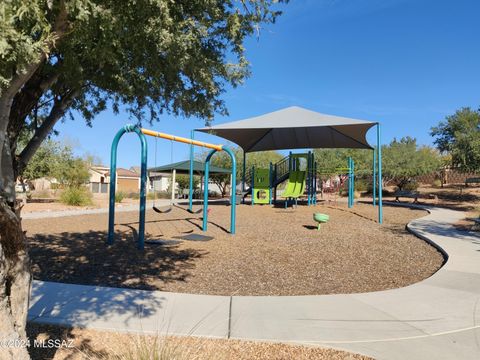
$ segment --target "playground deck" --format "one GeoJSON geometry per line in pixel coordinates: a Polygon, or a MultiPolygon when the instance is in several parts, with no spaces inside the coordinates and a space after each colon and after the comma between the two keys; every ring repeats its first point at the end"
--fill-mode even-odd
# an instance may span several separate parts
{"type": "Polygon", "coordinates": [[[201,215],[193,215],[177,208],[167,214],[157,214],[150,210],[147,212],[146,239],[164,239],[164,245],[146,245],[144,252],[138,251],[133,238],[138,226],[138,212],[118,212],[116,220],[116,242],[110,247],[106,247],[107,214],[98,214],[42,219],[25,219],[24,225],[29,241],[34,278],[38,280],[191,293],[225,295],[302,295],[368,292],[405,286],[427,278],[441,266],[443,258],[434,248],[405,231],[404,226],[409,220],[425,215],[423,211],[389,207],[385,207],[385,223],[382,227],[375,222],[376,213],[372,205],[357,204],[351,213],[344,204],[337,209],[319,205],[315,207],[299,206],[296,210],[246,205],[238,206],[237,233],[234,237],[227,232],[229,223],[229,206],[211,204],[208,235],[214,238],[209,241],[182,241],[181,237],[201,233],[201,215]],[[312,218],[312,212],[321,212],[330,215],[330,221],[318,232],[312,218]]]}

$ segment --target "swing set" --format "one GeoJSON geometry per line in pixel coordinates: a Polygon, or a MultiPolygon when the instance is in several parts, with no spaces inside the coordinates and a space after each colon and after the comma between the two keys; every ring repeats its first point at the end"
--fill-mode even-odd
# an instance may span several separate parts
{"type": "MultiPolygon", "coordinates": [[[[117,151],[119,140],[125,133],[132,132],[137,134],[141,143],[141,169],[140,192],[139,231],[138,232],[138,249],[144,250],[145,234],[146,187],[147,177],[147,143],[145,135],[188,144],[192,146],[199,146],[211,149],[205,160],[204,171],[203,221],[202,226],[203,231],[207,231],[208,219],[208,196],[209,168],[210,160],[215,153],[219,151],[224,151],[230,156],[232,163],[232,167],[231,171],[232,177],[232,189],[236,189],[236,161],[233,152],[228,148],[222,145],[217,145],[164,133],[142,128],[135,125],[127,124],[118,131],[112,142],[111,155],[109,196],[109,218],[107,244],[113,244],[114,236],[116,178],[117,158],[117,151]]],[[[235,235],[236,201],[236,192],[232,190],[231,199],[231,210],[230,233],[235,235]]],[[[153,210],[158,213],[166,213],[171,211],[171,206],[164,210],[156,207],[154,202],[153,210]]],[[[191,206],[187,211],[193,213],[191,206]]],[[[172,180],[172,192],[175,185],[172,180]]],[[[155,163],[156,161],[156,151],[155,153],[155,163]]],[[[155,145],[155,151],[157,146],[155,145]]]]}

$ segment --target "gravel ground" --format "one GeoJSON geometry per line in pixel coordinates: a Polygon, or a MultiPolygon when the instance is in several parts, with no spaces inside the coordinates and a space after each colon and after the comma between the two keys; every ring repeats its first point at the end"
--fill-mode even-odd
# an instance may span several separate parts
{"type": "Polygon", "coordinates": [[[296,210],[261,206],[242,205],[237,207],[237,233],[234,237],[223,230],[229,228],[229,207],[222,205],[212,205],[208,235],[214,238],[210,241],[190,241],[180,239],[187,235],[200,234],[201,217],[177,208],[164,215],[148,210],[146,226],[147,239],[164,239],[164,245],[146,245],[145,252],[137,251],[134,239],[138,222],[138,212],[118,213],[116,219],[116,241],[110,248],[105,245],[107,221],[107,214],[89,215],[22,221],[29,240],[34,279],[71,283],[218,295],[304,295],[367,292],[406,286],[431,276],[444,262],[438,250],[405,231],[405,224],[411,220],[426,215],[423,211],[384,206],[384,226],[375,223],[376,211],[371,205],[357,204],[351,212],[344,204],[336,208],[320,205],[315,207],[299,206],[296,210]],[[317,231],[311,215],[315,212],[330,214],[330,221],[317,231]]]}
{"type": "Polygon", "coordinates": [[[185,337],[152,337],[79,329],[70,329],[44,325],[30,324],[28,328],[30,340],[66,340],[65,344],[69,344],[69,340],[73,340],[72,348],[49,349],[45,348],[31,348],[30,353],[33,360],[44,360],[48,359],[59,360],[103,359],[101,360],[154,359],[201,360],[226,359],[232,360],[281,359],[312,360],[316,359],[343,360],[367,360],[372,358],[346,352],[316,347],[310,347],[277,343],[266,343],[234,340],[185,337]]]}

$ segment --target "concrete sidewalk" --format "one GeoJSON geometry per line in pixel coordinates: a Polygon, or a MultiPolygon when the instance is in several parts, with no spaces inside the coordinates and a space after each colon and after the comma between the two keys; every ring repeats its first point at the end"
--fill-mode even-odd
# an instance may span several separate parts
{"type": "Polygon", "coordinates": [[[381,359],[480,359],[480,237],[455,231],[450,225],[465,215],[461,212],[432,207],[430,215],[412,222],[408,226],[411,231],[433,243],[449,256],[448,261],[436,274],[422,282],[403,288],[373,293],[338,295],[275,297],[232,297],[197,295],[62,284],[34,281],[29,319],[37,322],[69,325],[108,330],[161,334],[174,334],[304,343],[332,347],[365,354],[381,359]]]}

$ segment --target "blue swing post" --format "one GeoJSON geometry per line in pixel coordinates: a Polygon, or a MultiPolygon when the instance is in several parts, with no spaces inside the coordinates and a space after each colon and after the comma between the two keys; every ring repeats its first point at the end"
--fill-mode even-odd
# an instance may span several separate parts
{"type": "MultiPolygon", "coordinates": [[[[135,132],[139,136],[141,143],[141,172],[140,195],[139,229],[138,234],[138,249],[144,250],[145,226],[146,194],[147,168],[147,144],[145,136],[146,135],[208,148],[214,149],[209,155],[208,160],[217,151],[224,150],[229,154],[232,160],[232,187],[236,188],[236,164],[234,155],[231,150],[220,145],[211,144],[186,138],[142,128],[135,125],[128,124],[121,128],[117,133],[112,143],[111,154],[110,175],[109,214],[107,244],[112,244],[114,240],[115,197],[116,185],[117,151],[119,140],[126,132],[135,132]]],[[[236,196],[236,192],[232,190],[231,233],[235,234],[236,196]]],[[[204,210],[204,219],[206,219],[205,215],[208,204],[208,175],[206,177],[207,182],[206,187],[207,195],[204,210]]],[[[206,166],[208,171],[208,162],[206,166]]]]}
{"type": "Polygon", "coordinates": [[[139,136],[141,143],[141,168],[140,201],[139,226],[138,237],[138,248],[143,251],[144,247],[145,221],[146,197],[147,164],[147,144],[145,136],[138,126],[127,124],[118,131],[112,143],[111,152],[110,177],[109,196],[109,218],[107,244],[112,245],[114,238],[115,198],[116,186],[117,152],[117,150],[119,141],[124,134],[128,132],[134,132],[139,136]]]}
{"type": "MultiPolygon", "coordinates": [[[[235,234],[236,222],[236,191],[233,189],[236,189],[236,161],[234,153],[228,148],[222,146],[222,150],[226,152],[230,157],[232,162],[232,166],[231,175],[232,181],[231,188],[232,186],[231,199],[231,213],[230,232],[232,235],[235,234]]],[[[205,161],[204,170],[204,198],[203,217],[203,221],[202,228],[204,232],[207,231],[208,221],[208,194],[209,172],[210,163],[211,157],[218,151],[214,149],[208,155],[205,161]]]]}

